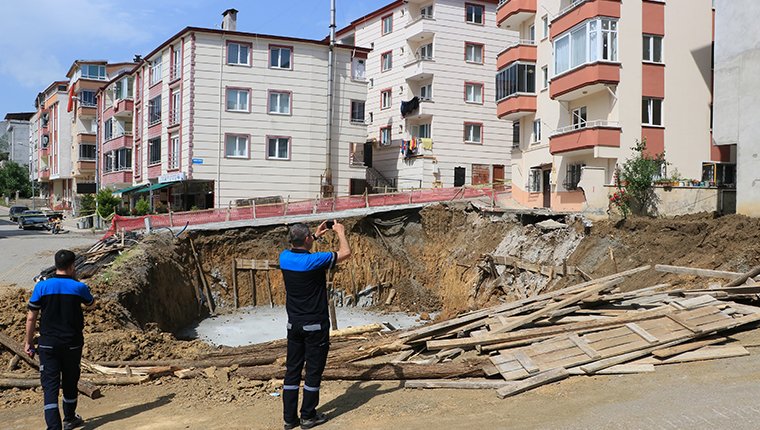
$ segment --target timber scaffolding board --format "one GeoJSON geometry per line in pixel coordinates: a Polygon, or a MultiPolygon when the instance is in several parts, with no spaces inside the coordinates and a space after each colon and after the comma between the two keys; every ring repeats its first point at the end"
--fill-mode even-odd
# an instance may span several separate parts
{"type": "Polygon", "coordinates": [[[555,266],[551,265],[540,265],[542,264],[528,262],[511,256],[497,256],[488,254],[484,257],[491,260],[494,264],[515,267],[519,269],[543,275],[550,277],[559,276],[575,275],[578,274],[577,267],[564,265],[555,266]]]}

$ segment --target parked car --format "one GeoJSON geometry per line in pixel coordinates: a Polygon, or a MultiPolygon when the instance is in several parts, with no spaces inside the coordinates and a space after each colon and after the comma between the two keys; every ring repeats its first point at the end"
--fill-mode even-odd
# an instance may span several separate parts
{"type": "Polygon", "coordinates": [[[18,225],[19,229],[25,230],[28,228],[42,228],[47,229],[49,220],[47,215],[40,211],[32,210],[27,210],[18,216],[18,225]]]}
{"type": "Polygon", "coordinates": [[[10,220],[13,222],[17,222],[18,220],[19,215],[23,213],[25,211],[29,210],[29,208],[25,206],[21,205],[14,205],[16,206],[11,206],[9,212],[10,216],[10,220]]]}

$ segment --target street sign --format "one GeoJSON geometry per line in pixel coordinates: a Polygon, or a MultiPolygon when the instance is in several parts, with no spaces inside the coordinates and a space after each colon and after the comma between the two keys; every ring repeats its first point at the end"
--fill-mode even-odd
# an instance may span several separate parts
{"type": "Polygon", "coordinates": [[[193,158],[192,160],[192,164],[197,164],[201,165],[204,164],[204,160],[200,158],[193,158]]]}

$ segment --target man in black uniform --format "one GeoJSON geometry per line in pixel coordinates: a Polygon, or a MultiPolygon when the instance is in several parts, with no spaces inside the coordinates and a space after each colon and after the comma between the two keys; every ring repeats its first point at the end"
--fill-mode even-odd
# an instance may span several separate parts
{"type": "Polygon", "coordinates": [[[81,426],[85,423],[76,412],[80,365],[83,343],[83,329],[84,325],[82,305],[89,307],[95,303],[88,286],[75,279],[75,254],[68,250],[59,250],[55,255],[56,274],[51,278],[37,283],[28,304],[29,309],[26,324],[25,352],[31,357],[39,352],[41,385],[44,393],[44,414],[48,430],[69,430],[81,426]],[[33,345],[37,319],[41,311],[40,334],[37,350],[33,345]],[[58,392],[62,387],[64,420],[62,426],[58,404],[58,392]]]}
{"type": "Polygon", "coordinates": [[[299,426],[303,429],[310,429],[327,421],[326,415],[315,411],[319,401],[319,391],[329,349],[329,334],[330,326],[328,309],[327,278],[327,271],[351,256],[351,251],[345,235],[345,228],[341,223],[325,221],[319,226],[313,235],[305,224],[295,224],[290,228],[289,237],[292,248],[281,253],[279,262],[283,275],[286,291],[286,307],[288,316],[287,333],[287,356],[286,371],[283,388],[283,398],[285,430],[293,429],[299,426]],[[314,241],[331,230],[335,232],[339,240],[339,250],[335,252],[310,253],[314,241]],[[306,364],[303,400],[300,412],[300,422],[298,415],[298,401],[302,370],[306,364]]]}

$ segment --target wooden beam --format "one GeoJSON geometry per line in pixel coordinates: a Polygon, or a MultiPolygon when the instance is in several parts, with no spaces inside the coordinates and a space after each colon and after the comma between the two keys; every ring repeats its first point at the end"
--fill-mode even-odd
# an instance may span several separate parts
{"type": "Polygon", "coordinates": [[[416,388],[439,389],[497,389],[512,385],[515,383],[507,381],[501,380],[474,379],[446,380],[408,380],[403,383],[404,388],[416,388]]]}
{"type": "Polygon", "coordinates": [[[239,299],[238,295],[237,276],[237,260],[233,258],[232,265],[232,283],[233,291],[234,305],[235,309],[239,309],[239,299]]]}
{"type": "Polygon", "coordinates": [[[734,279],[742,275],[741,273],[706,269],[695,268],[680,266],[663,265],[657,264],[654,269],[659,272],[679,274],[703,277],[725,279],[734,279]]]}
{"type": "Polygon", "coordinates": [[[661,364],[670,364],[717,359],[745,356],[750,354],[748,350],[742,345],[725,345],[721,346],[706,346],[700,349],[683,353],[664,360],[661,364]]]}
{"type": "Polygon", "coordinates": [[[200,260],[193,242],[192,238],[190,238],[189,241],[191,245],[192,254],[194,259],[197,270],[198,270],[202,285],[204,289],[204,293],[206,296],[206,300],[209,311],[212,316],[215,312],[215,307],[211,293],[211,291],[206,279],[200,260]]]}
{"type": "MultiPolygon", "coordinates": [[[[323,373],[323,380],[350,380],[355,381],[388,380],[427,379],[442,379],[472,377],[484,377],[482,367],[483,361],[474,361],[467,361],[431,364],[427,365],[408,363],[388,363],[372,365],[343,364],[339,365],[332,365],[326,368],[323,373]]],[[[234,373],[242,377],[255,380],[264,380],[279,379],[284,377],[285,367],[280,365],[272,365],[268,366],[240,367],[234,373]]]]}
{"type": "Polygon", "coordinates": [[[728,341],[729,339],[725,337],[716,337],[712,338],[691,342],[668,348],[663,348],[655,350],[651,353],[656,357],[662,359],[666,358],[701,348],[707,346],[728,341]]]}
{"type": "Polygon", "coordinates": [[[503,399],[532,389],[537,387],[564,379],[570,376],[570,374],[565,368],[556,368],[538,374],[504,387],[497,390],[498,397],[503,399]]]}
{"type": "Polygon", "coordinates": [[[731,287],[735,287],[744,284],[749,278],[753,278],[756,276],[760,275],[760,265],[753,267],[750,271],[739,276],[733,280],[724,285],[724,288],[731,287]]]}
{"type": "Polygon", "coordinates": [[[572,333],[568,335],[568,339],[580,349],[588,356],[592,359],[600,359],[601,355],[576,334],[572,333]]]}
{"type": "Polygon", "coordinates": [[[659,342],[659,339],[651,334],[641,327],[635,323],[626,324],[626,327],[649,343],[651,344],[655,344],[659,342]]]}

